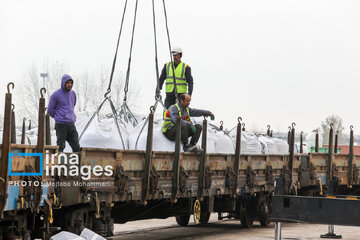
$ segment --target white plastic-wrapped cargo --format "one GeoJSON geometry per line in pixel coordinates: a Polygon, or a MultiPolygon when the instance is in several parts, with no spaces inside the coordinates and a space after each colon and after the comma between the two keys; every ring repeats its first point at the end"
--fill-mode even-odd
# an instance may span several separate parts
{"type": "MultiPolygon", "coordinates": [[[[120,129],[125,148],[124,147],[113,118],[108,118],[100,119],[96,115],[88,128],[84,133],[80,141],[80,146],[83,147],[109,148],[116,149],[128,149],[128,135],[125,126],[118,121],[120,129]]],[[[90,117],[83,115],[77,117],[76,127],[80,137],[81,132],[82,132],[90,118],[90,117]]],[[[65,152],[71,152],[71,148],[67,142],[66,145],[65,152]]]]}
{"type": "MultiPolygon", "coordinates": [[[[174,152],[175,150],[175,142],[173,141],[168,140],[163,134],[161,130],[163,121],[161,120],[156,120],[154,121],[153,130],[153,145],[152,147],[153,151],[169,151],[174,152]]],[[[145,151],[146,149],[147,137],[148,127],[148,123],[146,123],[146,125],[141,133],[140,132],[143,126],[144,126],[145,120],[143,120],[136,126],[134,130],[129,133],[129,149],[134,150],[141,150],[145,151]]],[[[181,152],[182,150],[182,145],[181,147],[181,152]]]]}
{"type": "MultiPolygon", "coordinates": [[[[258,138],[255,133],[244,131],[242,137],[245,140],[246,144],[246,149],[243,149],[245,150],[240,153],[244,154],[262,154],[262,147],[260,142],[258,138]]],[[[235,138],[236,140],[236,135],[235,138]]]]}
{"type": "Polygon", "coordinates": [[[262,148],[262,153],[265,154],[278,154],[277,149],[275,141],[270,137],[266,135],[259,135],[258,138],[259,142],[260,141],[262,148]]]}
{"type": "Polygon", "coordinates": [[[226,135],[224,132],[220,131],[218,132],[216,132],[214,136],[215,147],[215,151],[216,153],[229,154],[234,154],[235,152],[235,146],[230,136],[226,135]]]}
{"type": "Polygon", "coordinates": [[[276,145],[277,153],[278,154],[288,154],[289,152],[289,146],[287,142],[281,139],[276,138],[272,138],[276,145]]]}
{"type": "MultiPolygon", "coordinates": [[[[262,149],[261,144],[257,137],[255,133],[244,131],[242,131],[241,142],[241,154],[262,154],[262,149]]],[[[237,128],[235,127],[236,128],[232,129],[229,135],[230,135],[233,142],[235,149],[236,147],[236,140],[237,128]]]]}

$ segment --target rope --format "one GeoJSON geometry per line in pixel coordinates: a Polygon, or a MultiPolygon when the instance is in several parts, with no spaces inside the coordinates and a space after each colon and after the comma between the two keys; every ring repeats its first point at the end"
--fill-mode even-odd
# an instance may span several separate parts
{"type": "Polygon", "coordinates": [[[131,60],[133,44],[134,36],[135,27],[136,19],[137,14],[138,0],[136,0],[135,11],[133,25],[132,34],[130,50],[128,64],[127,72],[126,76],[126,80],[124,90],[125,94],[124,98],[124,102],[126,102],[127,98],[128,86],[129,82],[130,70],[131,60]]]}
{"type": "Polygon", "coordinates": [[[107,95],[111,92],[111,86],[113,78],[113,74],[114,74],[118,51],[120,39],[122,31],[124,19],[125,14],[127,5],[127,0],[126,1],[124,7],[122,19],[119,33],[117,43],[115,54],[113,61],[111,73],[109,83],[107,90],[107,91],[104,96],[106,99],[107,95]]]}
{"type": "Polygon", "coordinates": [[[92,116],[85,127],[80,135],[79,140],[80,141],[83,135],[88,128],[91,123],[96,115],[98,114],[102,107],[105,102],[108,98],[105,98],[104,100],[97,109],[92,116]]]}
{"type": "Polygon", "coordinates": [[[169,31],[168,26],[167,15],[165,3],[165,0],[163,0],[163,6],[165,18],[166,27],[168,40],[169,49],[170,55],[171,65],[173,72],[174,89],[175,96],[178,102],[178,95],[176,82],[175,73],[175,69],[173,60],[171,52],[171,47],[169,31]]]}
{"type": "MultiPolygon", "coordinates": [[[[135,149],[136,151],[137,149],[138,141],[140,137],[140,136],[142,133],[145,127],[148,122],[149,118],[149,115],[146,119],[146,121],[145,121],[143,126],[142,127],[136,140],[135,149]]],[[[153,107],[154,107],[154,112],[156,111],[157,105],[159,101],[156,101],[153,107]]]]}
{"type": "Polygon", "coordinates": [[[161,98],[160,89],[159,90],[160,82],[159,76],[158,63],[157,45],[156,27],[155,9],[154,4],[154,0],[152,0],[153,19],[154,34],[155,48],[155,59],[156,77],[157,81],[156,94],[155,99],[161,98]]]}
{"type": "Polygon", "coordinates": [[[126,149],[122,135],[120,129],[118,122],[118,116],[116,110],[112,101],[110,98],[108,98],[110,105],[114,115],[114,121],[116,125],[119,135],[120,136],[123,147],[123,149],[126,149]]]}

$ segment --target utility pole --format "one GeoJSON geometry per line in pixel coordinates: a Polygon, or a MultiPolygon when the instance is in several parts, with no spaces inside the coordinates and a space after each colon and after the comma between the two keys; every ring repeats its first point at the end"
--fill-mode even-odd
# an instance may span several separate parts
{"type": "Polygon", "coordinates": [[[46,88],[45,87],[45,78],[48,78],[48,73],[40,73],[40,78],[41,76],[43,78],[43,82],[42,87],[46,88]]]}

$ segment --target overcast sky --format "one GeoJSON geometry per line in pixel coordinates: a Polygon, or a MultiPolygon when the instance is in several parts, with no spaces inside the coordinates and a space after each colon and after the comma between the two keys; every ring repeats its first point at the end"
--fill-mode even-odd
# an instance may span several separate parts
{"type": "MultiPolygon", "coordinates": [[[[239,115],[250,128],[264,129],[268,123],[276,130],[286,131],[291,122],[296,122],[299,130],[310,131],[320,126],[321,121],[331,114],[337,114],[343,118],[347,130],[350,124],[355,125],[355,131],[360,132],[360,112],[358,108],[360,85],[360,1],[299,1],[285,0],[281,1],[199,0],[166,0],[172,45],[181,46],[184,52],[182,60],[191,66],[194,79],[194,87],[192,107],[211,110],[218,121],[223,120],[226,128],[234,127],[239,115]]],[[[45,59],[69,65],[69,75],[78,75],[86,71],[90,72],[103,67],[110,69],[114,53],[124,2],[119,0],[95,1],[91,0],[0,0],[0,102],[2,107],[7,82],[14,81],[16,85],[27,84],[27,70],[35,64],[40,70],[45,59]]],[[[151,0],[139,0],[138,19],[136,27],[130,79],[130,84],[137,84],[142,92],[140,102],[146,112],[153,103],[155,85],[154,48],[151,0]]],[[[117,68],[126,73],[133,11],[135,0],[130,0],[120,47],[117,68]]],[[[160,72],[164,63],[169,60],[169,55],[161,0],[156,0],[159,60],[160,72]]],[[[16,99],[16,88],[13,92],[16,99]]]]}

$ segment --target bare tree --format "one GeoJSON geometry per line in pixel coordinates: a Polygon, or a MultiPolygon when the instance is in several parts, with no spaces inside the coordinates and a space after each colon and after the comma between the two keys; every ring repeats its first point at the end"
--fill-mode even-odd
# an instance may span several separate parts
{"type": "MultiPolygon", "coordinates": [[[[28,84],[24,84],[21,90],[22,100],[22,106],[20,116],[31,119],[35,127],[37,124],[38,105],[40,94],[40,90],[43,86],[47,89],[46,96],[46,104],[47,104],[52,93],[61,87],[61,78],[64,73],[68,73],[67,66],[61,63],[45,61],[42,68],[43,72],[48,74],[47,79],[40,79],[40,72],[35,65],[30,68],[27,77],[28,84]]],[[[75,111],[79,112],[84,111],[91,113],[95,112],[99,105],[104,99],[104,95],[107,90],[109,82],[109,72],[102,66],[96,74],[90,74],[86,71],[79,75],[69,73],[74,79],[74,89],[77,95],[77,102],[75,111]]],[[[124,78],[122,72],[117,71],[114,76],[111,89],[111,95],[116,109],[119,109],[123,102],[124,92],[124,78]]],[[[139,108],[138,99],[140,92],[138,86],[133,82],[129,87],[127,103],[132,112],[134,108],[135,110],[139,108]]],[[[111,112],[111,110],[107,103],[101,111],[106,114],[111,112]]]]}
{"type": "MultiPolygon", "coordinates": [[[[329,142],[329,136],[330,124],[333,124],[334,134],[334,138],[337,130],[339,133],[339,142],[341,142],[343,137],[343,129],[344,131],[343,121],[341,117],[336,115],[330,115],[324,120],[326,121],[322,121],[321,126],[323,134],[324,144],[328,144],[329,142]]],[[[334,139],[333,140],[334,142],[334,139]]]]}

